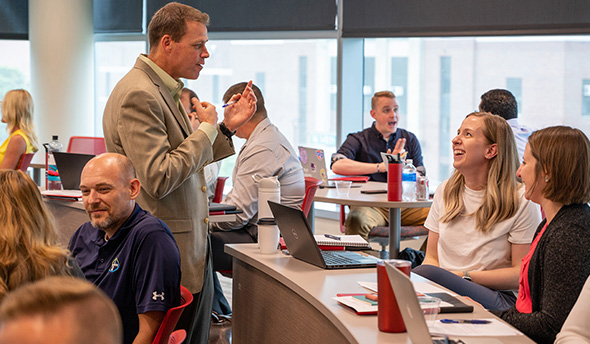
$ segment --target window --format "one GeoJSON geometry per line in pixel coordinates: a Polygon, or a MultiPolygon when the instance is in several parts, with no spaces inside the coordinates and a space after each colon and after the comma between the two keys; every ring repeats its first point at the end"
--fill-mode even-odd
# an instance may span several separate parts
{"type": "Polygon", "coordinates": [[[102,121],[105,106],[109,96],[114,87],[122,78],[126,74],[130,71],[139,55],[146,51],[146,43],[143,41],[103,41],[95,43],[95,136],[103,136],[102,121]]]}
{"type": "MultiPolygon", "coordinates": [[[[0,51],[5,52],[0,55],[0,99],[3,99],[4,95],[10,90],[23,88],[32,93],[30,88],[30,50],[28,41],[16,40],[0,40],[0,51]]],[[[6,124],[0,123],[0,138],[2,143],[8,136],[6,129],[6,124]]],[[[32,94],[34,100],[36,95],[32,94]]]]}
{"type": "MultiPolygon", "coordinates": [[[[261,88],[270,120],[275,124],[291,143],[296,150],[298,146],[306,146],[322,148],[330,155],[335,151],[336,140],[335,113],[332,102],[334,91],[333,79],[335,80],[333,64],[336,54],[336,41],[325,39],[285,40],[209,40],[208,47],[211,56],[207,60],[198,80],[186,80],[185,85],[195,91],[201,99],[213,103],[217,108],[219,121],[223,117],[222,96],[231,85],[239,82],[251,80],[261,88]]],[[[231,176],[236,155],[222,161],[220,175],[231,176]]],[[[234,141],[237,153],[245,141],[235,137],[234,141]]]]}
{"type": "Polygon", "coordinates": [[[584,79],[582,83],[582,116],[590,116],[590,79],[584,79]]]}
{"type": "MultiPolygon", "coordinates": [[[[465,116],[478,108],[481,94],[492,88],[507,88],[517,97],[520,122],[533,128],[562,124],[579,128],[589,135],[590,128],[590,36],[528,36],[521,37],[404,38],[389,38],[365,39],[365,60],[374,61],[374,68],[364,70],[373,75],[365,75],[365,87],[375,90],[402,90],[406,102],[401,109],[400,126],[416,133],[421,143],[426,167],[430,179],[441,181],[449,177],[452,166],[450,141],[465,116]]],[[[365,122],[365,127],[371,124],[365,122]]]]}

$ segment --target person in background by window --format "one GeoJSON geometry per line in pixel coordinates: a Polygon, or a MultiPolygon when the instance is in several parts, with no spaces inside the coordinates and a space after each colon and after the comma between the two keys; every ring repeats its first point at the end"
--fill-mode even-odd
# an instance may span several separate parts
{"type": "Polygon", "coordinates": [[[21,89],[8,91],[1,102],[2,122],[7,124],[7,129],[9,133],[9,137],[4,141],[0,147],[0,169],[16,169],[17,166],[23,154],[36,152],[38,149],[38,141],[34,131],[33,118],[33,100],[28,91],[21,89]]]}
{"type": "Polygon", "coordinates": [[[38,344],[49,343],[72,344],[121,344],[123,336],[122,325],[118,310],[112,300],[103,292],[92,284],[82,279],[59,276],[52,276],[36,282],[28,284],[8,294],[0,305],[0,343],[17,343],[38,344]]]}
{"type": "Polygon", "coordinates": [[[540,210],[525,198],[525,190],[515,177],[518,164],[517,150],[511,128],[501,116],[481,112],[468,114],[452,140],[454,173],[437,188],[425,226],[429,231],[426,254],[423,264],[413,269],[415,273],[427,278],[461,295],[470,297],[488,309],[506,310],[515,304],[521,261],[528,251],[536,225],[540,220],[540,210]]]}
{"type": "MultiPolygon", "coordinates": [[[[200,123],[196,117],[196,113],[193,108],[192,101],[190,101],[194,98],[199,101],[197,94],[192,90],[187,88],[183,88],[181,93],[180,100],[185,111],[191,122],[192,127],[194,131],[197,130],[200,123]]],[[[204,167],[205,180],[207,185],[207,194],[210,202],[212,200],[215,194],[216,188],[216,184],[220,169],[221,161],[216,161],[210,163],[204,167]]]]}
{"type": "MultiPolygon", "coordinates": [[[[380,156],[382,152],[395,154],[407,152],[406,159],[413,159],[413,164],[421,175],[425,175],[426,171],[424,166],[420,143],[414,134],[398,126],[399,120],[399,106],[394,94],[388,90],[374,93],[371,103],[372,107],[370,114],[375,120],[372,126],[356,133],[351,133],[331,159],[331,168],[334,173],[342,175],[368,175],[372,181],[387,182],[387,167],[380,156]]],[[[351,207],[345,222],[346,234],[358,234],[367,239],[371,229],[376,226],[389,226],[389,208],[357,207],[351,207]]],[[[428,214],[429,208],[406,208],[401,210],[401,225],[409,226],[422,225],[428,214]]]]}
{"type": "Polygon", "coordinates": [[[553,343],[590,274],[590,205],[590,141],[581,130],[563,126],[555,126],[533,132],[530,137],[526,146],[523,161],[517,173],[525,185],[525,197],[543,208],[546,218],[538,226],[530,249],[522,261],[520,272],[518,299],[515,306],[497,315],[538,343],[553,343]]]}
{"type": "Polygon", "coordinates": [[[516,99],[510,91],[503,89],[495,89],[488,91],[481,96],[481,101],[479,107],[479,111],[484,112],[488,112],[499,116],[505,119],[512,129],[515,139],[517,147],[519,160],[521,160],[524,153],[525,146],[528,138],[532,133],[532,129],[519,123],[518,118],[518,111],[516,99]]]}
{"type": "Polygon", "coordinates": [[[53,217],[47,208],[36,184],[23,171],[7,170],[0,170],[0,222],[1,226],[0,245],[0,303],[6,293],[28,283],[53,275],[59,275],[83,277],[82,273],[66,249],[57,244],[57,233],[53,217]]]}

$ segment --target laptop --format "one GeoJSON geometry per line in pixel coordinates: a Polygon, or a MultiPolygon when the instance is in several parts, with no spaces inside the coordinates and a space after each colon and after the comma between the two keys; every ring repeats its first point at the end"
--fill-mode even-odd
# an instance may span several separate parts
{"type": "Polygon", "coordinates": [[[326,164],[324,151],[320,149],[298,146],[299,154],[299,159],[302,165],[305,178],[306,177],[312,177],[317,179],[322,180],[322,185],[328,185],[328,181],[326,164]]]}
{"type": "Polygon", "coordinates": [[[380,259],[372,257],[366,257],[355,252],[347,251],[324,251],[320,250],[310,228],[304,213],[299,209],[286,206],[271,201],[267,201],[270,207],[289,252],[293,257],[324,269],[339,269],[362,268],[376,267],[376,263],[380,259]]]}
{"type": "Polygon", "coordinates": [[[60,179],[64,190],[79,190],[81,172],[88,161],[96,155],[61,152],[53,152],[60,179]]]}
{"type": "Polygon", "coordinates": [[[442,339],[433,339],[429,331],[413,285],[409,277],[392,265],[386,262],[385,266],[393,291],[396,296],[396,300],[408,334],[412,343],[433,343],[437,344],[450,343],[454,343],[459,344],[464,342],[460,340],[442,339]]]}
{"type": "MultiPolygon", "coordinates": [[[[306,177],[312,177],[321,180],[320,188],[335,188],[336,186],[334,182],[328,178],[328,172],[324,150],[320,149],[298,146],[299,154],[299,159],[302,165],[305,178],[306,177]]],[[[370,177],[364,176],[339,176],[335,175],[333,179],[336,180],[350,180],[354,182],[367,182],[370,177]]],[[[353,185],[350,187],[360,187],[360,185],[353,185]]]]}

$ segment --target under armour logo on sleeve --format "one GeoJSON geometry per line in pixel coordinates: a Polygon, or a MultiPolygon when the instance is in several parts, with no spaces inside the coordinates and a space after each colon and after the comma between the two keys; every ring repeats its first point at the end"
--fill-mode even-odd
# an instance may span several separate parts
{"type": "Polygon", "coordinates": [[[160,294],[159,294],[155,291],[154,290],[152,299],[154,300],[158,300],[159,297],[161,301],[164,301],[165,298],[164,297],[165,293],[163,292],[160,294]]]}

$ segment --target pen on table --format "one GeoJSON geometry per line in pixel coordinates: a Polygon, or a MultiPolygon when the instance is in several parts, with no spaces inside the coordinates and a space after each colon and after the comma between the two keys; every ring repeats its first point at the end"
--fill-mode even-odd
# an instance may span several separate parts
{"type": "Polygon", "coordinates": [[[460,323],[479,324],[487,324],[491,322],[489,320],[469,319],[440,319],[441,323],[460,323]]]}
{"type": "Polygon", "coordinates": [[[341,237],[329,234],[324,234],[325,237],[328,238],[336,240],[341,240],[341,237]]]}
{"type": "Polygon", "coordinates": [[[238,102],[236,101],[231,101],[227,103],[223,105],[222,104],[222,108],[225,108],[226,107],[234,104],[238,102]]]}

